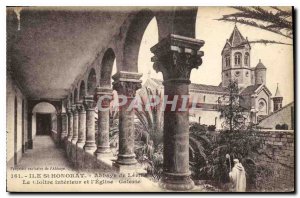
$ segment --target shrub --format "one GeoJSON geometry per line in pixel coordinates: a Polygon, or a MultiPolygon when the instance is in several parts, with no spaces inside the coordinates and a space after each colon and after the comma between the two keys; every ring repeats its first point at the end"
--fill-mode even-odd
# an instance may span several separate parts
{"type": "Polygon", "coordinates": [[[215,131],[216,130],[216,126],[214,125],[209,125],[208,127],[208,131],[215,131]]]}

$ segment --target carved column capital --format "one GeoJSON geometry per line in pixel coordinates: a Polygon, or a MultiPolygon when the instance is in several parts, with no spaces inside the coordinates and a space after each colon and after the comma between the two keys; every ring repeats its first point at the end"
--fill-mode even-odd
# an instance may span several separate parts
{"type": "Polygon", "coordinates": [[[73,114],[78,114],[77,106],[78,105],[74,104],[71,106],[71,110],[73,114]]]}
{"type": "Polygon", "coordinates": [[[98,100],[100,97],[104,97],[102,100],[101,102],[101,106],[103,107],[107,107],[109,106],[112,99],[113,94],[112,91],[114,91],[110,88],[101,87],[97,87],[95,91],[95,95],[98,103],[98,100]],[[106,97],[103,96],[108,96],[106,97]]]}
{"type": "Polygon", "coordinates": [[[204,41],[196,39],[181,36],[172,34],[166,38],[162,40],[157,44],[150,49],[154,56],[150,60],[154,63],[153,67],[156,72],[162,72],[165,82],[170,81],[176,80],[176,81],[180,80],[184,82],[190,83],[190,74],[192,69],[195,68],[197,69],[202,63],[202,56],[204,55],[203,51],[198,50],[204,45],[204,41]]]}
{"type": "Polygon", "coordinates": [[[64,116],[68,115],[67,114],[67,112],[63,112],[59,115],[64,116]]]}
{"type": "Polygon", "coordinates": [[[85,112],[85,108],[83,104],[83,102],[78,102],[76,105],[77,110],[80,114],[81,113],[85,112]]]}
{"type": "Polygon", "coordinates": [[[70,106],[68,106],[66,110],[67,111],[67,115],[70,116],[71,115],[72,117],[72,107],[70,106]]]}
{"type": "Polygon", "coordinates": [[[117,91],[118,93],[119,94],[124,95],[128,97],[135,97],[136,91],[142,87],[141,84],[142,81],[140,79],[142,76],[142,74],[133,72],[127,72],[121,71],[112,76],[112,77],[114,80],[113,85],[113,89],[117,91]]]}
{"type": "Polygon", "coordinates": [[[94,110],[94,109],[96,105],[95,100],[94,102],[94,98],[91,94],[90,96],[85,96],[84,99],[83,104],[86,110],[94,110]]]}

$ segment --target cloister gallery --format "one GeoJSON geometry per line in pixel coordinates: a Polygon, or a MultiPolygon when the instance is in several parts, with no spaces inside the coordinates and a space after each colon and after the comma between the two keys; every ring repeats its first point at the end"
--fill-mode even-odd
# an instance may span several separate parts
{"type": "MultiPolygon", "coordinates": [[[[119,114],[119,142],[117,159],[113,161],[106,158],[110,155],[109,132],[109,111],[98,111],[98,134],[95,140],[95,109],[98,97],[105,95],[111,95],[114,89],[119,95],[125,95],[129,101],[133,99],[142,82],[140,79],[142,75],[139,71],[138,58],[141,41],[145,30],[151,20],[155,17],[157,24],[159,42],[150,49],[153,54],[152,60],[154,69],[163,74],[165,95],[189,95],[190,73],[201,65],[203,53],[200,48],[204,45],[204,41],[195,39],[195,24],[197,13],[197,7],[131,8],[123,8],[121,12],[114,8],[85,8],[84,11],[77,8],[49,8],[38,9],[34,8],[7,9],[7,73],[7,100],[8,162],[9,166],[17,165],[26,151],[35,148],[35,137],[39,132],[37,126],[44,119],[35,110],[38,105],[47,103],[54,108],[51,115],[52,124],[52,135],[55,139],[57,145],[65,148],[68,156],[77,168],[91,167],[95,168],[112,169],[119,171],[131,170],[136,171],[137,163],[134,152],[134,110],[126,111],[126,105],[121,108],[119,114]],[[116,61],[116,73],[112,73],[113,62],[116,61]]],[[[160,186],[167,189],[187,190],[193,188],[193,182],[190,177],[189,164],[189,128],[188,111],[182,112],[165,111],[164,118],[164,141],[164,175],[160,186]]],[[[109,105],[110,101],[106,100],[101,105],[109,105]]]]}

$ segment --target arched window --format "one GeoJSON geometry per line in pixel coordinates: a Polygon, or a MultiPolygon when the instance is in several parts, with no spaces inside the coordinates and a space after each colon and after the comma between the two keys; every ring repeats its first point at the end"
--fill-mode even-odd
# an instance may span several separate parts
{"type": "Polygon", "coordinates": [[[205,94],[203,97],[203,102],[205,102],[206,98],[205,94]]]}
{"type": "Polygon", "coordinates": [[[236,52],[234,55],[235,64],[236,66],[241,65],[241,61],[242,55],[240,52],[236,52]]]}
{"type": "Polygon", "coordinates": [[[228,67],[230,66],[230,57],[231,56],[227,55],[225,57],[225,66],[228,67]]]}
{"type": "Polygon", "coordinates": [[[259,112],[263,114],[267,114],[267,105],[266,101],[262,98],[260,100],[259,98],[258,104],[258,108],[259,112]]]}
{"type": "Polygon", "coordinates": [[[248,66],[250,61],[249,60],[249,54],[250,53],[246,52],[244,58],[244,63],[247,67],[248,66]]]}

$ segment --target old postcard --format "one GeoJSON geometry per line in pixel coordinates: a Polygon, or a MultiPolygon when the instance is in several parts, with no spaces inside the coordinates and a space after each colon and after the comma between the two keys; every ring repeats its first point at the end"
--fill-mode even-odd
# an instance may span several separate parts
{"type": "Polygon", "coordinates": [[[295,135],[293,29],[293,7],[94,7],[16,7],[6,7],[7,43],[6,110],[7,146],[7,191],[12,192],[241,192],[295,192],[295,135]]]}

